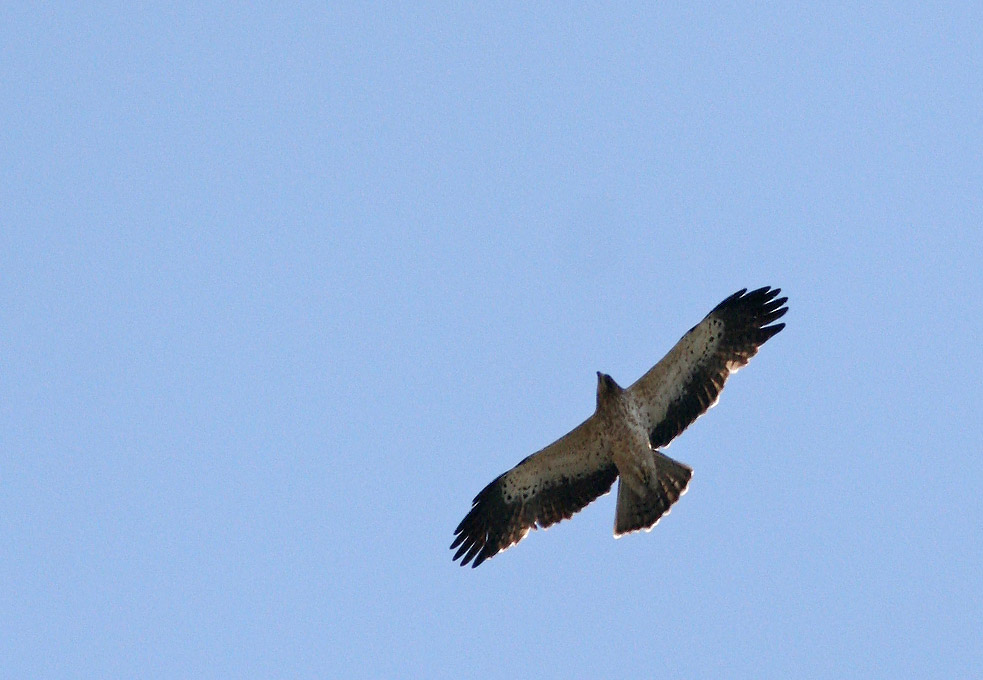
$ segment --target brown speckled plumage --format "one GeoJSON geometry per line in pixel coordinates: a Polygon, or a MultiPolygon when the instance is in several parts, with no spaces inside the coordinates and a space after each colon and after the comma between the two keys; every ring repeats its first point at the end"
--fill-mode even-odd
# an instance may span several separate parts
{"type": "Polygon", "coordinates": [[[686,490],[693,470],[656,450],[664,447],[715,404],[728,376],[749,362],[761,345],[785,327],[783,323],[769,325],[786,314],[785,297],[779,298],[780,289],[762,288],[748,293],[745,288],[722,301],[698,324],[690,329],[660,362],[626,390],[608,376],[598,372],[597,406],[594,414],[571,432],[496,478],[475,497],[471,510],[457,528],[451,549],[456,549],[454,559],[474,567],[523,539],[530,529],[546,527],[570,517],[598,497],[607,493],[620,475],[615,527],[615,536],[638,530],[650,530],[686,490]]]}

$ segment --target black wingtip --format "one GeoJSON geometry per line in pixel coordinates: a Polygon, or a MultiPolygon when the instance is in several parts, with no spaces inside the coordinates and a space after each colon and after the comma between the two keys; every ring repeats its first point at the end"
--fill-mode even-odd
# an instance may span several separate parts
{"type": "Polygon", "coordinates": [[[788,310],[787,304],[788,296],[778,297],[782,289],[776,287],[764,286],[748,292],[746,288],[736,292],[717,305],[708,316],[715,315],[723,317],[732,316],[743,319],[742,323],[751,324],[755,329],[752,336],[756,345],[761,345],[784,328],[785,324],[768,325],[784,316],[788,310]]]}
{"type": "Polygon", "coordinates": [[[781,292],[782,288],[773,288],[769,286],[764,286],[748,292],[748,288],[743,288],[724,299],[715,307],[713,311],[717,311],[727,307],[737,305],[759,307],[767,307],[769,310],[776,309],[788,301],[787,297],[775,299],[781,292]]]}
{"type": "Polygon", "coordinates": [[[760,329],[758,343],[760,345],[766,342],[775,335],[785,328],[785,322],[773,325],[764,327],[760,329]]]}
{"type": "Polygon", "coordinates": [[[726,298],[719,303],[712,311],[716,311],[733,303],[738,300],[747,292],[747,288],[742,288],[726,298]]]}
{"type": "Polygon", "coordinates": [[[506,516],[504,503],[501,497],[500,484],[504,475],[499,475],[475,496],[470,510],[454,531],[456,536],[449,549],[456,551],[453,557],[454,562],[460,560],[460,566],[466,566],[470,563],[473,568],[501,549],[495,546],[493,527],[498,518],[506,516]]]}

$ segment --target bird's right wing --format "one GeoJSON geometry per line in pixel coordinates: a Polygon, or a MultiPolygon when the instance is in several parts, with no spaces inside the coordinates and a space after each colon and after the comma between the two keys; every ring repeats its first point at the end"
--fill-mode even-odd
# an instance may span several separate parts
{"type": "Polygon", "coordinates": [[[523,539],[530,529],[543,528],[570,517],[598,497],[608,493],[618,473],[609,451],[605,445],[598,419],[594,415],[565,436],[520,463],[488,484],[474,499],[472,508],[455,531],[456,537],[450,549],[458,548],[453,559],[460,559],[462,567],[472,561],[472,568],[523,539]]]}

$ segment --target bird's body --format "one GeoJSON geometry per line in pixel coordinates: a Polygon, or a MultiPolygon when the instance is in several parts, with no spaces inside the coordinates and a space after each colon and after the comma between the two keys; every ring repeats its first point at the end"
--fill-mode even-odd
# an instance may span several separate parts
{"type": "Polygon", "coordinates": [[[454,558],[475,566],[521,540],[531,528],[546,527],[569,517],[609,490],[616,479],[620,477],[615,523],[615,537],[637,530],[650,530],[686,490],[693,470],[659,451],[715,403],[728,376],[746,364],[762,344],[783,328],[784,324],[766,325],[786,314],[785,298],[776,298],[781,289],[762,288],[748,293],[744,289],[724,300],[689,331],[660,362],[628,388],[621,388],[611,377],[599,372],[595,413],[578,427],[489,483],[474,499],[472,509],[454,532],[457,536],[451,548],[458,548],[454,558]]]}

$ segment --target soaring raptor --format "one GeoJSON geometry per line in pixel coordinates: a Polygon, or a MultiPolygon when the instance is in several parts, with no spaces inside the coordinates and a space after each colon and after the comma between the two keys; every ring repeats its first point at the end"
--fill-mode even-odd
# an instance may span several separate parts
{"type": "Polygon", "coordinates": [[[777,298],[781,290],[764,287],[753,291],[741,290],[722,301],[703,320],[686,333],[663,359],[627,389],[620,387],[610,376],[599,372],[595,413],[572,431],[493,480],[474,498],[471,510],[455,530],[454,559],[474,567],[522,540],[531,528],[544,528],[569,517],[606,492],[620,476],[614,530],[615,537],[638,530],[650,530],[686,491],[693,469],[659,452],[716,402],[728,376],[747,364],[765,342],[784,328],[784,323],[771,324],[787,312],[786,297],[777,298]]]}

